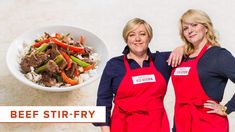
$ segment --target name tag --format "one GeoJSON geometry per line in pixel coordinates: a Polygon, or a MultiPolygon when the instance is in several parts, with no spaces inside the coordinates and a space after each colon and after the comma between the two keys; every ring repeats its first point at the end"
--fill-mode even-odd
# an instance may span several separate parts
{"type": "Polygon", "coordinates": [[[156,82],[156,80],[154,74],[150,74],[148,75],[134,76],[132,78],[133,84],[138,84],[150,82],[156,82]]]}
{"type": "Polygon", "coordinates": [[[179,67],[181,68],[176,68],[175,73],[174,71],[174,75],[188,75],[191,67],[179,67]]]}

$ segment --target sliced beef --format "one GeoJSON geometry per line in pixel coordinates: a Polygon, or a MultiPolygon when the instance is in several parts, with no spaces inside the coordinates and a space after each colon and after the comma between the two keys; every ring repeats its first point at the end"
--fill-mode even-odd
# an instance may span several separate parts
{"type": "Polygon", "coordinates": [[[51,48],[46,51],[46,52],[50,57],[48,58],[53,59],[55,59],[57,55],[58,56],[60,53],[58,49],[58,46],[57,45],[53,43],[49,43],[49,44],[51,48]]]}
{"type": "Polygon", "coordinates": [[[90,54],[92,51],[90,48],[85,47],[85,49],[84,47],[85,53],[82,54],[82,57],[87,58],[89,58],[90,54]]]}
{"type": "Polygon", "coordinates": [[[58,65],[52,60],[49,60],[46,66],[46,71],[53,73],[59,73],[60,72],[59,69],[58,65]]]}
{"type": "Polygon", "coordinates": [[[63,58],[63,60],[58,64],[56,65],[58,65],[60,70],[64,70],[62,69],[66,68],[67,64],[68,64],[66,60],[63,58]]]}
{"type": "Polygon", "coordinates": [[[76,70],[78,70],[78,66],[77,63],[73,62],[72,61],[72,65],[71,68],[67,71],[66,72],[66,73],[71,79],[73,77],[76,70]]]}
{"type": "Polygon", "coordinates": [[[26,73],[32,71],[30,70],[30,66],[31,66],[35,68],[43,64],[47,61],[48,57],[49,56],[45,53],[42,52],[38,53],[32,53],[31,55],[27,55],[23,58],[22,59],[20,65],[21,68],[23,73],[26,73]]]}
{"type": "Polygon", "coordinates": [[[48,87],[55,86],[57,82],[55,78],[54,78],[52,74],[46,73],[44,74],[42,74],[42,76],[41,83],[42,83],[46,86],[48,87]]]}

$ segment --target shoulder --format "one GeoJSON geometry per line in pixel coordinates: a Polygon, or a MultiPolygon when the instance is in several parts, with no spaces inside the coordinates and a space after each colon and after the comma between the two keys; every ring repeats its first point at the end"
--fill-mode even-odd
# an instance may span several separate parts
{"type": "Polygon", "coordinates": [[[123,56],[125,55],[119,55],[121,56],[116,56],[110,59],[109,60],[107,63],[111,63],[112,65],[112,63],[121,62],[123,61],[123,56]]]}
{"type": "Polygon", "coordinates": [[[202,57],[202,59],[200,61],[201,66],[205,66],[210,67],[211,71],[213,69],[218,69],[216,70],[226,67],[230,66],[234,66],[235,60],[232,54],[226,49],[221,47],[216,46],[212,46],[214,47],[209,48],[202,57]]]}
{"type": "Polygon", "coordinates": [[[167,60],[168,59],[171,52],[166,52],[168,51],[164,52],[156,51],[155,56],[160,59],[167,60]]]}
{"type": "Polygon", "coordinates": [[[209,53],[217,53],[230,52],[228,50],[222,47],[216,46],[214,46],[210,48],[206,51],[209,53]]]}
{"type": "Polygon", "coordinates": [[[119,69],[121,69],[125,68],[123,59],[123,55],[119,56],[117,56],[112,58],[107,62],[105,67],[105,71],[109,73],[106,74],[112,74],[117,72],[121,70],[119,69]]]}
{"type": "Polygon", "coordinates": [[[216,59],[218,59],[222,58],[222,60],[225,56],[225,58],[234,56],[225,48],[220,47],[216,46],[212,46],[214,47],[209,48],[207,52],[204,54],[208,56],[208,57],[212,57],[212,58],[216,57],[216,59]]]}

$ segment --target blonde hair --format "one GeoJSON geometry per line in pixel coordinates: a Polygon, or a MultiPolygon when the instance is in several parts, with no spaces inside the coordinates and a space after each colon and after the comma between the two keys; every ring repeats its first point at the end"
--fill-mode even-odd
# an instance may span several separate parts
{"type": "Polygon", "coordinates": [[[126,24],[123,30],[123,31],[122,35],[125,42],[127,43],[127,41],[129,33],[136,29],[136,27],[141,26],[139,25],[143,24],[147,31],[147,33],[149,37],[149,41],[151,41],[153,33],[152,32],[152,28],[145,20],[138,18],[134,18],[130,20],[126,23],[126,24]]]}
{"type": "Polygon", "coordinates": [[[184,13],[180,19],[180,34],[181,38],[185,44],[184,48],[186,49],[184,51],[186,55],[188,55],[194,52],[194,46],[189,42],[188,42],[184,36],[183,32],[183,28],[182,24],[186,22],[189,23],[199,23],[206,27],[208,31],[207,30],[206,37],[208,41],[209,41],[211,46],[220,46],[218,40],[217,42],[217,37],[213,28],[213,25],[210,18],[204,11],[194,9],[190,9],[184,13]]]}

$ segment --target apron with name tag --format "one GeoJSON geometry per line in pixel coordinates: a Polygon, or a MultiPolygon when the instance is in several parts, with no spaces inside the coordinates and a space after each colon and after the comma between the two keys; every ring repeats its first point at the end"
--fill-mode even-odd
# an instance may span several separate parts
{"type": "Polygon", "coordinates": [[[148,67],[139,68],[132,70],[129,65],[125,56],[124,57],[124,62],[126,70],[126,74],[121,82],[116,95],[114,99],[114,104],[115,104],[113,112],[111,119],[111,132],[168,132],[170,131],[168,119],[166,113],[164,106],[163,101],[166,91],[167,86],[166,82],[164,78],[155,68],[151,58],[150,59],[150,66],[148,67]]]}
{"type": "Polygon", "coordinates": [[[200,59],[206,51],[208,47],[207,43],[196,58],[197,59],[192,59],[185,62],[182,62],[181,65],[174,69],[171,76],[172,77],[172,81],[175,91],[176,100],[175,105],[175,112],[174,119],[176,130],[176,132],[228,132],[228,121],[226,116],[221,116],[217,114],[213,114],[205,113],[211,109],[204,108],[204,103],[208,100],[212,100],[211,98],[207,96],[200,82],[197,67],[198,63],[200,59]]]}

